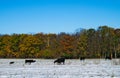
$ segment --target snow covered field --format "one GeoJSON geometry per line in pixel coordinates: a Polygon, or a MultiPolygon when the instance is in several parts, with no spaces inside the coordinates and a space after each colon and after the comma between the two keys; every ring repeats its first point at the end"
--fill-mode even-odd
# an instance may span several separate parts
{"type": "Polygon", "coordinates": [[[54,65],[53,61],[56,59],[49,59],[51,60],[45,59],[36,59],[36,62],[31,64],[32,65],[26,64],[24,63],[25,59],[0,59],[0,78],[120,78],[120,59],[104,60],[106,59],[87,59],[84,61],[82,61],[74,59],[67,59],[65,63],[65,65],[54,65]],[[12,61],[16,62],[14,64],[10,64],[8,63],[12,61]]]}

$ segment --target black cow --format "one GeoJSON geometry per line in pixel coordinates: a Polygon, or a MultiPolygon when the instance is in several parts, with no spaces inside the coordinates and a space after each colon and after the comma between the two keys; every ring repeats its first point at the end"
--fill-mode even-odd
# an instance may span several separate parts
{"type": "Polygon", "coordinates": [[[54,61],[54,65],[56,62],[57,64],[61,64],[61,63],[65,64],[65,58],[62,57],[57,59],[54,61]]]}
{"type": "Polygon", "coordinates": [[[106,58],[105,56],[105,60],[111,60],[112,58],[107,56],[106,58]]]}
{"type": "Polygon", "coordinates": [[[36,62],[36,60],[25,60],[25,64],[28,63],[30,64],[36,62]]]}
{"type": "Polygon", "coordinates": [[[85,57],[80,57],[80,60],[85,60],[85,57]]]}
{"type": "Polygon", "coordinates": [[[10,61],[12,62],[9,62],[9,64],[14,64],[14,61],[10,61]]]}

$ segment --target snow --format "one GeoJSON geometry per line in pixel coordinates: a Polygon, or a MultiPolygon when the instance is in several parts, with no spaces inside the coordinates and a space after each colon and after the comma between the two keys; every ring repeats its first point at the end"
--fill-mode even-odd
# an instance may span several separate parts
{"type": "Polygon", "coordinates": [[[78,59],[68,59],[65,61],[65,65],[58,65],[53,63],[53,61],[56,59],[36,59],[35,58],[36,62],[29,65],[30,64],[25,64],[25,59],[0,59],[0,78],[120,78],[120,59],[104,60],[106,59],[86,59],[85,61],[81,61],[78,59]],[[14,64],[10,64],[8,63],[12,61],[16,62],[14,64]]]}

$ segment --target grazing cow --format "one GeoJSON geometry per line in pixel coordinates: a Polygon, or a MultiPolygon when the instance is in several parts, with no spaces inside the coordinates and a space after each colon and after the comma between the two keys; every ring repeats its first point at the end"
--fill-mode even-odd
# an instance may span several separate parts
{"type": "Polygon", "coordinates": [[[85,60],[85,57],[80,57],[80,60],[85,60]]]}
{"type": "Polygon", "coordinates": [[[36,60],[25,60],[25,64],[28,63],[30,64],[36,62],[36,60]]]}
{"type": "Polygon", "coordinates": [[[12,62],[9,62],[9,64],[14,64],[14,61],[10,61],[12,62]]]}
{"type": "Polygon", "coordinates": [[[113,58],[109,57],[105,57],[106,60],[111,60],[113,58]]]}
{"type": "Polygon", "coordinates": [[[64,65],[65,61],[65,58],[62,57],[57,59],[54,61],[54,65],[56,63],[60,64],[63,63],[64,65]]]}

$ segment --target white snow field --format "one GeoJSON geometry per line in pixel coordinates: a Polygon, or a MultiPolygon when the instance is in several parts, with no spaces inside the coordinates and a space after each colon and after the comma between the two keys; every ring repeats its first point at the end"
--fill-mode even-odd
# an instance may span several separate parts
{"type": "Polygon", "coordinates": [[[104,60],[106,59],[86,59],[85,61],[81,61],[78,59],[68,59],[65,61],[65,65],[58,65],[53,63],[55,59],[36,59],[35,58],[36,62],[29,65],[30,64],[25,64],[25,59],[0,59],[0,78],[120,78],[120,59],[104,60]],[[10,64],[8,63],[12,61],[16,62],[14,64],[10,64]]]}

